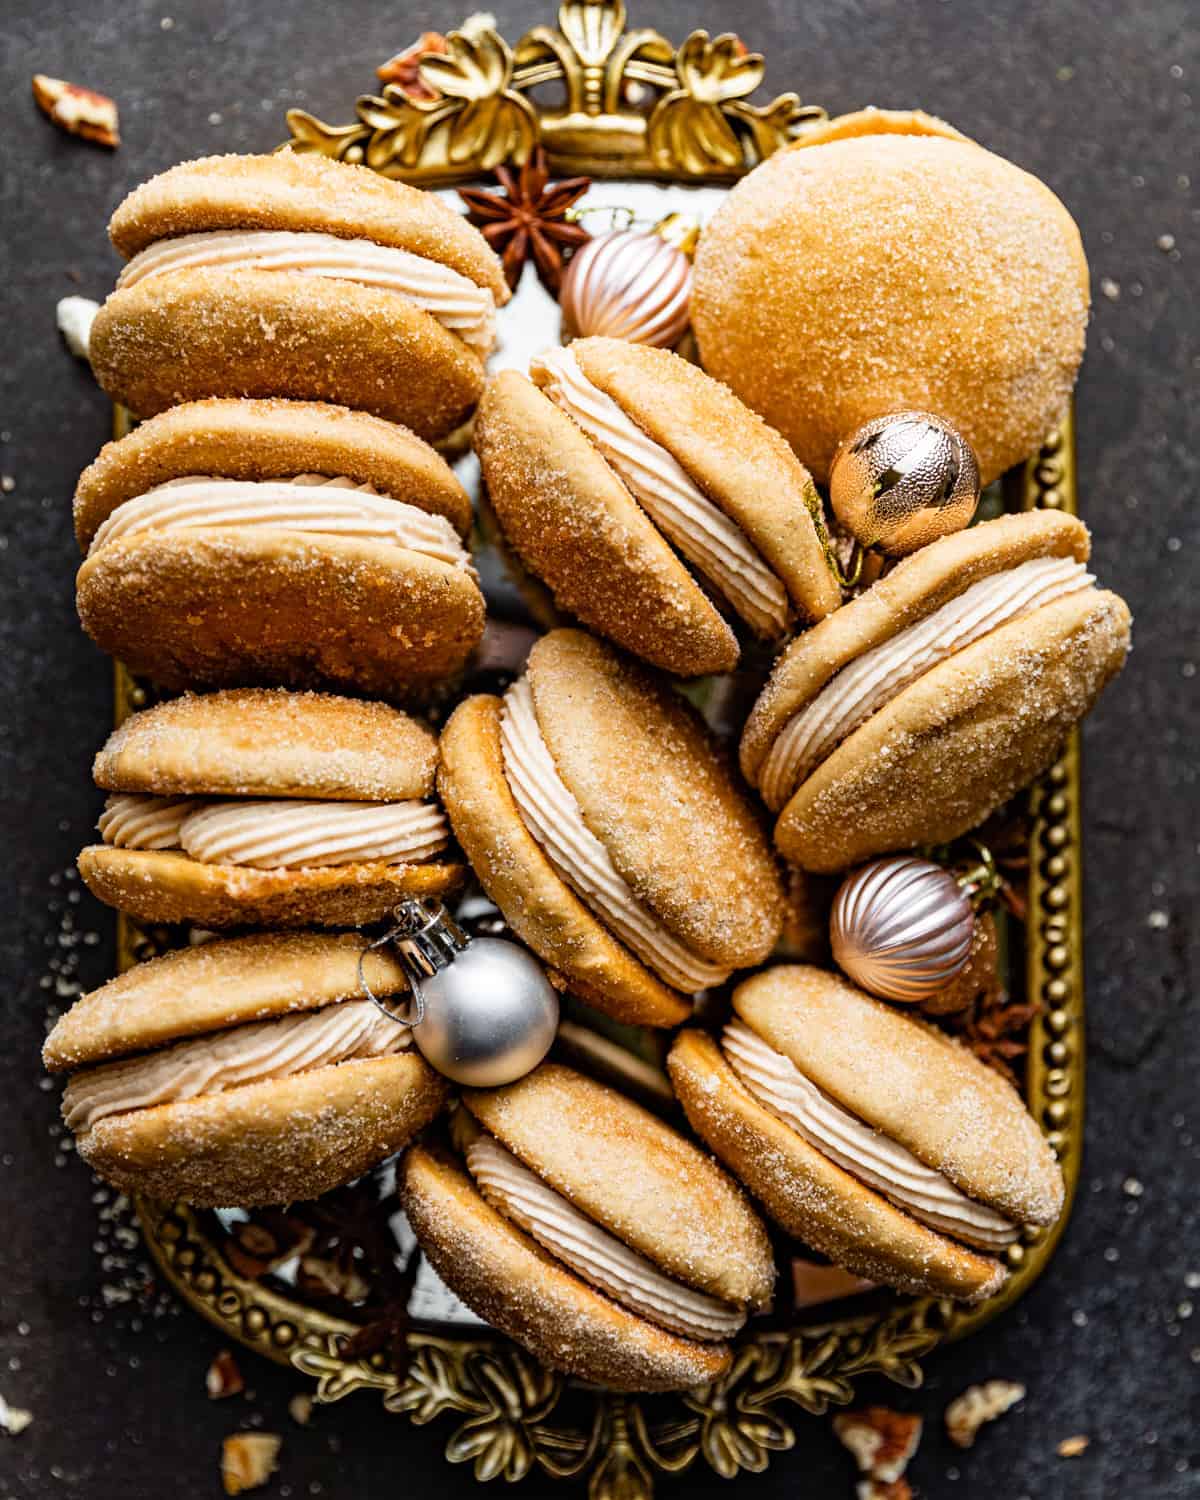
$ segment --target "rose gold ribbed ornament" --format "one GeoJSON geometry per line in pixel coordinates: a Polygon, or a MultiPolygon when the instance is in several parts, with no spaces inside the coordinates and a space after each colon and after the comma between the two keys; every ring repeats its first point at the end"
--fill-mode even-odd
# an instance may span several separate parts
{"type": "Polygon", "coordinates": [[[834,960],[860,987],[888,1000],[915,1003],[944,989],[966,966],[971,950],[976,915],[969,893],[953,874],[934,862],[909,856],[878,858],[850,874],[839,888],[831,914],[830,937],[834,960]]]}
{"type": "Polygon", "coordinates": [[[614,230],[591,239],[574,253],[565,271],[560,294],[564,331],[569,338],[601,335],[659,347],[674,347],[688,329],[692,273],[688,250],[695,237],[687,223],[674,214],[649,231],[614,230]]]}

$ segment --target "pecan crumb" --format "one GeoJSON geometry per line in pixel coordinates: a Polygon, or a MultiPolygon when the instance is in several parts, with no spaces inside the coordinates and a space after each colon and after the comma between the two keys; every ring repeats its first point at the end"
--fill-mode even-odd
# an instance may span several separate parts
{"type": "Polygon", "coordinates": [[[905,1477],[890,1482],[870,1477],[858,1482],[856,1489],[856,1500],[913,1500],[913,1491],[905,1477]]]}
{"type": "Polygon", "coordinates": [[[38,74],[32,78],[32,89],[35,102],[53,123],[69,133],[103,146],[113,148],[120,144],[117,105],[107,96],[67,81],[38,74]]]}
{"type": "Polygon", "coordinates": [[[239,1394],[245,1390],[244,1380],[233,1354],[228,1350],[222,1350],[215,1357],[207,1370],[205,1380],[207,1393],[210,1399],[216,1400],[239,1394]]]}
{"type": "Polygon", "coordinates": [[[225,1495],[235,1496],[245,1491],[264,1486],[277,1468],[281,1439],[274,1434],[254,1432],[238,1432],[226,1438],[222,1446],[221,1474],[225,1495]]]}
{"type": "Polygon", "coordinates": [[[1089,1437],[1083,1434],[1077,1434],[1061,1441],[1057,1447],[1058,1456],[1062,1458],[1073,1458],[1081,1456],[1089,1446],[1090,1442],[1089,1437]]]}
{"type": "Polygon", "coordinates": [[[920,1441],[923,1423],[919,1415],[901,1413],[882,1406],[872,1406],[834,1416],[833,1425],[835,1434],[856,1460],[859,1470],[874,1480],[888,1485],[900,1480],[920,1441]]]}
{"type": "Polygon", "coordinates": [[[993,1380],[969,1388],[947,1406],[945,1413],[945,1422],[948,1438],[959,1447],[965,1449],[972,1446],[982,1425],[996,1419],[1025,1397],[1027,1388],[1018,1383],[1001,1380],[993,1380]]]}

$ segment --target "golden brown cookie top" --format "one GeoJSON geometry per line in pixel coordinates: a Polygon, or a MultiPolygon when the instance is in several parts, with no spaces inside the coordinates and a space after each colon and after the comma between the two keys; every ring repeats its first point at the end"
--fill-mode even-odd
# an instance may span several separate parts
{"type": "Polygon", "coordinates": [[[527,377],[509,369],[489,382],[480,401],[474,439],[492,505],[507,537],[528,567],[550,586],[558,605],[645,659],[682,677],[731,670],[738,661],[738,642],[731,628],[589,438],[527,377]]]}
{"type": "Polygon", "coordinates": [[[74,502],[76,536],[85,553],[99,527],[117,506],[171,480],[191,476],[208,476],[241,481],[288,479],[307,472],[372,485],[385,496],[446,517],[465,538],[471,523],[470,498],[448,464],[435,450],[404,427],[366,413],[319,402],[260,399],[213,398],[173,407],[143,422],[123,438],[106,444],[79,479],[74,502]]]}
{"type": "Polygon", "coordinates": [[[287,151],[264,155],[218,155],[182,162],[135,188],[116,209],[109,226],[110,238],[126,260],[156,240],[190,233],[229,229],[277,230],[326,233],[404,249],[446,265],[491,290],[500,305],[511,296],[499,261],[477,230],[435,194],[384,177],[366,167],[332,161],[325,156],[287,151]]]}
{"type": "Polygon", "coordinates": [[[1063,1206],[1064,1186],[1058,1162],[1017,1092],[1004,1079],[944,1033],[869,996],[834,973],[803,965],[772,967],[742,983],[734,993],[734,1008],[740,1017],[829,1096],[951,1180],[966,1194],[1022,1223],[1045,1225],[1055,1221],[1063,1206]]]}
{"type": "Polygon", "coordinates": [[[744,729],[740,750],[742,771],[753,783],[780,730],[843,668],[853,660],[931,614],[980,580],[1039,557],[1062,556],[1086,562],[1091,548],[1086,527],[1077,518],[1057,512],[1037,511],[1003,516],[936,541],[897,563],[885,576],[833,614],[793,640],[778,659],[744,729]]]}
{"type": "Polygon", "coordinates": [[[188,694],[134,714],[115,730],[95,758],[93,772],[97,785],[111,791],[173,795],[308,797],[333,800],[396,801],[431,796],[437,764],[437,739],[430,730],[400,710],[381,703],[318,693],[247,687],[201,695],[188,694]]]}
{"type": "MultiPolygon", "coordinates": [[[[178,950],[140,964],[78,1000],[57,1022],[44,1044],[43,1063],[52,1072],[94,1064],[161,1046],[178,1040],[299,1011],[312,1010],[360,995],[358,963],[365,941],[357,935],[269,934],[215,941],[178,950]]],[[[377,995],[407,991],[403,968],[392,956],[376,950],[363,959],[367,981],[377,995]]]]}
{"type": "Polygon", "coordinates": [[[984,484],[1035,450],[1067,404],[1083,349],[1089,299],[1087,265],[1077,227],[1061,202],[1040,180],[971,142],[943,135],[870,131],[775,153],[735,186],[701,237],[695,262],[691,315],[704,365],[783,434],[820,483],[826,479],[837,444],[866,421],[891,409],[934,410],[957,427],[974,447],[984,484]]]}
{"type": "Polygon", "coordinates": [[[841,592],[827,564],[814,519],[821,505],[811,477],[784,440],[722,384],[673,352],[609,338],[594,337],[573,341],[571,351],[586,378],[614,400],[643,431],[668,451],[712,502],[738,525],[763,559],[784,583],[794,606],[804,620],[821,619],[840,604],[841,592]]]}
{"type": "Polygon", "coordinates": [[[672,1277],[740,1307],[766,1305],[775,1275],[768,1237],[742,1193],[716,1164],[683,1136],[615,1090],[557,1064],[545,1063],[521,1080],[496,1091],[467,1090],[463,1100],[474,1116],[540,1177],[582,1211],[672,1277]]]}
{"type": "Polygon", "coordinates": [[[783,898],[780,878],[757,815],[697,714],[669,688],[591,636],[575,630],[556,630],[535,643],[527,668],[539,727],[562,779],[578,801],[584,819],[636,896],[686,945],[707,960],[740,968],[762,961],[772,949],[782,922],[783,898]]]}

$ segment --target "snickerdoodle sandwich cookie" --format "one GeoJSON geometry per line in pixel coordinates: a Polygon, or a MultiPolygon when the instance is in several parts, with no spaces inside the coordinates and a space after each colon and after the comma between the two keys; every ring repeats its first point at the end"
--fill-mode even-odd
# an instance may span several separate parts
{"type": "Polygon", "coordinates": [[[346,404],[404,424],[430,440],[445,436],[467,418],[483,387],[483,360],[495,339],[495,308],[509,296],[499,261],[476,230],[440,198],[360,167],[285,151],[267,156],[219,156],[184,162],[141,185],[118,206],[109,233],[127,264],[94,323],[88,356],[103,388],[140,417],[204,396],[287,396],[346,404]]]}
{"type": "Polygon", "coordinates": [[[783,912],[782,883],[756,815],[694,710],[662,683],[584,632],[557,629],[534,644],[525,673],[502,698],[476,695],[459,705],[442,734],[439,788],[455,833],[478,877],[513,929],[576,995],[623,1021],[658,1026],[678,1025],[690,1012],[687,996],[724,982],[732,972],[764,961],[779,935],[783,912]]]}
{"type": "Polygon", "coordinates": [[[490,383],[479,408],[475,441],[490,501],[506,537],[529,569],[551,588],[559,606],[634,654],[678,676],[727,671],[739,661],[739,643],[727,615],[764,640],[779,639],[794,625],[822,618],[840,603],[840,591],[827,561],[821,504],[810,477],[783,440],[721,384],[670,351],[596,337],[545,352],[531,363],[530,378],[506,371],[490,383]]]}
{"type": "Polygon", "coordinates": [[[362,938],[297,933],[215,941],[145,962],[79,1000],[56,1024],[46,1042],[42,1060],[52,1073],[70,1072],[62,1109],[81,1155],[97,1173],[124,1191],[211,1207],[281,1203],[312,1198],[349,1181],[404,1147],[445,1105],[449,1086],[410,1046],[410,1032],[384,1015],[359,989],[359,959],[371,990],[382,996],[402,994],[408,988],[399,962],[379,951],[363,953],[362,938]]]}
{"type": "Polygon", "coordinates": [[[111,736],[94,761],[95,782],[110,793],[98,825],[104,842],[83,849],[78,862],[83,879],[100,899],[147,922],[194,922],[205,928],[355,926],[379,920],[407,896],[442,895],[461,881],[463,866],[441,859],[449,840],[449,826],[433,792],[438,751],[433,733],[386,704],[280,690],[248,689],[174,699],[131,716],[111,736]]]}
{"type": "Polygon", "coordinates": [[[690,1387],[717,1378],[730,1364],[729,1342],[750,1314],[769,1304],[775,1272],[766,1231],[740,1190],[712,1160],[684,1137],[614,1090],[558,1065],[544,1064],[516,1084],[498,1090],[465,1092],[466,1115],[453,1130],[466,1162],[419,1145],[409,1150],[402,1167],[402,1200],[419,1242],[437,1272],[470,1307],[549,1366],[599,1385],[626,1390],[664,1390],[690,1387]]]}
{"type": "Polygon", "coordinates": [[[1007,1276],[999,1257],[1025,1226],[1050,1227],[1062,1212],[1065,1194],[1061,1171],[1045,1139],[1012,1086],[947,1035],[868,996],[835,974],[809,966],[780,966],[747,979],[733,994],[734,1016],[718,1042],[696,1029],[680,1033],[668,1060],[669,1073],[692,1126],[785,1230],[858,1275],[905,1290],[975,1302],[995,1293],[1007,1276]]]}
{"type": "Polygon", "coordinates": [[[485,607],[464,540],[470,525],[470,501],[448,464],[414,433],[364,413],[307,401],[212,399],[166,410],[105,448],[80,478],[75,499],[76,532],[86,558],[77,576],[77,605],[84,628],[98,644],[164,687],[270,685],[345,687],[383,697],[403,697],[458,671],[483,634],[485,607]]]}
{"type": "Polygon", "coordinates": [[[834,871],[885,851],[948,841],[970,830],[1051,764],[1071,728],[1090,710],[1107,681],[1120,670],[1130,646],[1130,611],[1117,595],[1097,589],[1086,566],[1090,539],[1078,519],[1051,511],[1001,517],[937,541],[900,562],[866,592],[793,642],[780,657],[747,723],[741,746],[741,769],[778,817],[774,839],[786,859],[810,871],[834,871]]]}

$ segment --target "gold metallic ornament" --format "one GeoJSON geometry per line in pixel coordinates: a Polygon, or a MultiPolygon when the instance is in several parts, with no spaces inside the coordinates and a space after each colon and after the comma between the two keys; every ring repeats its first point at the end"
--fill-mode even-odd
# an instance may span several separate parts
{"type": "Polygon", "coordinates": [[[865,549],[876,549],[890,557],[904,556],[936,539],[967,527],[973,515],[980,495],[979,469],[971,446],[949,422],[927,413],[902,411],[873,419],[840,445],[830,472],[830,501],[838,520],[865,549]]]}
{"type": "Polygon", "coordinates": [[[969,894],[951,872],[930,861],[908,856],[875,859],[849,875],[838,890],[831,915],[830,940],[835,961],[860,987],[886,999],[913,1004],[942,990],[966,967],[971,951],[976,916],[969,894]]]}
{"type": "Polygon", "coordinates": [[[648,231],[615,230],[592,239],[573,254],[564,274],[560,295],[564,332],[570,337],[601,335],[658,347],[673,347],[689,328],[692,264],[678,241],[687,239],[675,215],[662,226],[648,231]]]}

